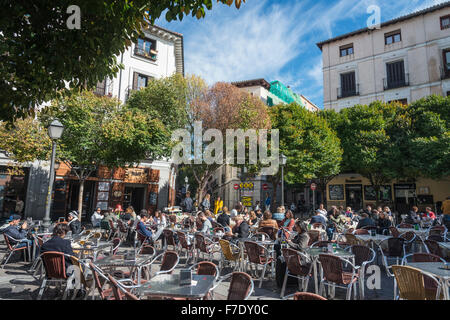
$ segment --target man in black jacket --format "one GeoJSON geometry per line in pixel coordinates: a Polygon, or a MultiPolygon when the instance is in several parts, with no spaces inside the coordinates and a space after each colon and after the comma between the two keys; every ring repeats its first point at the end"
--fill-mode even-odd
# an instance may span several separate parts
{"type": "Polygon", "coordinates": [[[232,234],[234,239],[247,239],[249,236],[250,231],[250,227],[249,225],[244,219],[241,215],[238,215],[233,218],[234,222],[235,220],[235,225],[232,230],[232,234]]]}
{"type": "MultiPolygon", "coordinates": [[[[57,224],[53,230],[52,238],[45,242],[40,249],[41,253],[52,251],[61,252],[70,255],[74,255],[71,244],[71,241],[64,238],[67,233],[71,229],[65,224],[57,224]]],[[[69,257],[65,257],[66,270],[72,263],[69,257]]]]}
{"type": "Polygon", "coordinates": [[[72,230],[72,235],[76,235],[80,233],[81,231],[81,223],[78,219],[78,215],[76,211],[73,211],[69,213],[68,218],[68,227],[69,225],[71,232],[72,230]]]}
{"type": "Polygon", "coordinates": [[[356,229],[360,229],[364,227],[373,226],[375,226],[375,222],[371,219],[367,213],[363,212],[362,214],[361,212],[361,218],[357,225],[356,229]]]}

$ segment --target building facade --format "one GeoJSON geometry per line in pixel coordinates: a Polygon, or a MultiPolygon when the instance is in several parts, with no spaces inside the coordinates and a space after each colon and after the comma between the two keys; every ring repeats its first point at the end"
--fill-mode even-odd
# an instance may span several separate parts
{"type": "Polygon", "coordinates": [[[362,29],[318,43],[317,45],[322,51],[323,63],[324,109],[333,109],[337,111],[358,104],[368,104],[377,100],[388,102],[397,101],[408,104],[428,95],[435,94],[446,96],[450,93],[450,2],[447,2],[381,24],[379,29],[362,29]]]}
{"type": "MultiPolygon", "coordinates": [[[[120,168],[111,171],[101,167],[86,181],[83,194],[83,209],[82,216],[89,218],[97,206],[105,210],[120,204],[125,208],[129,205],[133,206],[136,212],[143,208],[153,211],[157,209],[163,209],[174,204],[175,190],[176,167],[171,159],[166,159],[162,161],[143,161],[135,168],[120,168]]],[[[131,92],[146,87],[151,80],[167,77],[177,73],[184,74],[184,60],[183,35],[165,29],[157,26],[150,26],[143,30],[143,36],[116,58],[125,66],[113,79],[106,79],[96,85],[95,94],[103,96],[115,97],[125,103],[131,92]]],[[[3,217],[8,217],[15,209],[16,197],[21,198],[25,203],[22,213],[24,217],[32,217],[36,219],[42,219],[45,214],[46,197],[48,188],[49,170],[48,162],[37,162],[23,165],[24,176],[11,176],[7,174],[7,167],[12,164],[6,154],[0,152],[0,208],[3,217]]],[[[78,209],[78,199],[79,181],[64,164],[57,164],[51,212],[52,219],[65,216],[68,211],[78,209]]]]}

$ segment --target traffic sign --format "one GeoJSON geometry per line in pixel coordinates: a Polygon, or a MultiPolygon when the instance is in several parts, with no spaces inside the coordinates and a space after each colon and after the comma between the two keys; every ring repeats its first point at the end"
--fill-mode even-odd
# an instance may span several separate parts
{"type": "Polygon", "coordinates": [[[239,184],[235,184],[234,187],[235,190],[238,190],[240,188],[239,184]]]}
{"type": "Polygon", "coordinates": [[[263,190],[268,190],[268,184],[263,184],[263,186],[262,184],[263,190]]]}
{"type": "Polygon", "coordinates": [[[311,183],[310,187],[312,189],[310,190],[315,190],[317,186],[315,183],[311,183]]]}

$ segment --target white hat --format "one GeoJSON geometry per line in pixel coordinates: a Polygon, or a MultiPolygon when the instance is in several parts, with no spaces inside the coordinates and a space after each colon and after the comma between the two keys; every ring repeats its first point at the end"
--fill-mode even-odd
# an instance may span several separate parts
{"type": "Polygon", "coordinates": [[[236,209],[232,209],[230,215],[231,218],[233,218],[237,216],[237,210],[236,209]]]}
{"type": "Polygon", "coordinates": [[[72,211],[68,214],[74,218],[78,218],[78,214],[77,211],[72,211]]]}

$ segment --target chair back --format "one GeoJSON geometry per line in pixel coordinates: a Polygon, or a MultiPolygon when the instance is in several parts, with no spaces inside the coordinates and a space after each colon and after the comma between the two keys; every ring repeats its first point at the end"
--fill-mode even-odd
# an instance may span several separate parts
{"type": "Polygon", "coordinates": [[[294,300],[327,300],[327,299],[317,294],[306,292],[298,292],[294,294],[293,299],[294,300]]]}
{"type": "Polygon", "coordinates": [[[5,242],[7,246],[8,250],[13,251],[14,249],[11,244],[9,239],[9,235],[8,237],[4,232],[3,236],[4,235],[5,242]]]}
{"type": "Polygon", "coordinates": [[[356,235],[369,235],[369,230],[365,229],[358,229],[356,230],[355,230],[353,234],[356,235]]]}
{"type": "Polygon", "coordinates": [[[389,227],[389,231],[390,231],[392,236],[398,238],[400,235],[400,233],[397,228],[392,226],[393,227],[389,227]]]}
{"type": "Polygon", "coordinates": [[[344,284],[343,273],[342,262],[340,258],[336,256],[329,254],[319,254],[319,260],[321,264],[323,272],[324,278],[328,281],[338,284],[344,284]]]}
{"type": "Polygon", "coordinates": [[[225,233],[225,229],[222,227],[215,227],[213,230],[213,234],[216,234],[222,232],[220,233],[225,233]]]}
{"type": "Polygon", "coordinates": [[[234,254],[233,253],[232,248],[229,241],[223,239],[219,239],[219,243],[223,254],[225,258],[226,259],[232,261],[236,260],[236,258],[234,254]]]}
{"type": "Polygon", "coordinates": [[[60,252],[52,251],[48,251],[41,254],[41,258],[43,262],[46,273],[46,277],[50,279],[67,279],[65,263],[65,258],[64,253],[60,252]]]}
{"type": "Polygon", "coordinates": [[[263,226],[265,227],[260,227],[258,230],[258,232],[261,232],[265,233],[269,236],[271,240],[275,241],[277,236],[277,230],[273,227],[267,226],[263,226]]]}
{"type": "Polygon", "coordinates": [[[371,251],[369,247],[362,245],[352,245],[350,251],[354,254],[355,264],[356,266],[360,266],[365,262],[370,260],[371,256],[371,251]]]}
{"type": "Polygon", "coordinates": [[[427,238],[427,239],[432,240],[438,242],[445,242],[445,240],[443,236],[442,235],[432,234],[434,235],[429,235],[427,238]]]}
{"type": "Polygon", "coordinates": [[[345,233],[346,242],[350,244],[351,245],[359,245],[361,243],[357,237],[353,234],[349,233],[347,233],[346,235],[345,233]]]}
{"type": "Polygon", "coordinates": [[[400,237],[404,239],[409,242],[412,242],[414,240],[416,236],[414,232],[410,231],[409,231],[407,232],[406,232],[400,235],[400,237]]]}
{"type": "Polygon", "coordinates": [[[172,214],[168,216],[169,222],[172,223],[176,224],[177,222],[177,216],[173,214],[172,214]]]}
{"type": "Polygon", "coordinates": [[[205,275],[216,276],[217,274],[217,267],[214,263],[207,261],[202,261],[197,264],[197,275],[205,275]]]}
{"type": "Polygon", "coordinates": [[[178,264],[179,260],[178,254],[176,252],[172,251],[166,251],[163,256],[163,258],[161,264],[160,271],[167,271],[173,268],[178,264]]]}
{"type": "Polygon", "coordinates": [[[204,235],[200,233],[196,233],[195,236],[195,247],[201,251],[201,252],[205,253],[209,253],[207,246],[205,237],[204,235]]]}
{"type": "Polygon", "coordinates": [[[140,243],[144,243],[147,239],[147,238],[148,237],[143,234],[138,230],[137,229],[136,235],[137,233],[137,238],[140,243]]]}
{"type": "Polygon", "coordinates": [[[429,239],[428,239],[424,241],[424,242],[428,249],[430,253],[431,253],[440,257],[443,257],[442,251],[439,245],[439,243],[433,240],[429,239]]]}
{"type": "Polygon", "coordinates": [[[392,268],[398,286],[400,298],[410,300],[425,300],[427,299],[426,295],[424,279],[422,272],[418,269],[407,266],[403,266],[393,265],[392,268]]]}
{"type": "Polygon", "coordinates": [[[309,236],[308,246],[309,246],[318,241],[319,241],[320,235],[320,231],[318,230],[309,230],[307,232],[309,236]]]}
{"type": "Polygon", "coordinates": [[[186,234],[180,231],[177,231],[177,235],[178,237],[179,243],[183,249],[190,249],[190,246],[187,241],[186,234]]]}
{"type": "Polygon", "coordinates": [[[326,247],[333,242],[329,241],[318,241],[314,243],[309,247],[314,248],[319,248],[326,247]]]}
{"type": "Polygon", "coordinates": [[[260,241],[268,241],[266,240],[271,239],[269,235],[267,233],[263,232],[257,232],[251,236],[252,241],[253,240],[260,241]]]}
{"type": "Polygon", "coordinates": [[[387,251],[389,256],[392,257],[403,257],[404,253],[404,247],[405,239],[392,237],[387,239],[387,245],[388,243],[387,251]]]}
{"type": "Polygon", "coordinates": [[[114,238],[112,241],[112,249],[111,251],[112,255],[115,255],[117,252],[119,248],[121,243],[121,239],[119,238],[114,238]]]}
{"type": "Polygon", "coordinates": [[[256,243],[252,241],[245,241],[244,244],[247,254],[248,258],[251,263],[261,264],[261,260],[262,256],[264,253],[264,248],[256,243]]]}
{"type": "Polygon", "coordinates": [[[118,221],[117,221],[120,232],[124,233],[128,233],[126,232],[128,231],[126,226],[123,222],[123,221],[119,219],[118,221]]]}
{"type": "Polygon", "coordinates": [[[154,255],[156,252],[155,248],[153,246],[145,244],[140,249],[140,250],[139,254],[148,255],[154,255]]]}
{"type": "Polygon", "coordinates": [[[124,295],[120,289],[119,290],[119,285],[117,281],[110,275],[108,274],[107,276],[113,292],[115,300],[123,300],[124,295]]]}
{"type": "Polygon", "coordinates": [[[112,220],[108,220],[110,230],[114,230],[115,229],[114,224],[112,220]]]}
{"type": "Polygon", "coordinates": [[[412,254],[412,262],[440,262],[442,261],[440,257],[434,254],[428,253],[416,253],[412,254]]]}
{"type": "Polygon", "coordinates": [[[304,276],[308,275],[309,271],[309,270],[308,266],[303,265],[299,254],[298,251],[288,248],[283,248],[282,251],[283,256],[285,260],[287,269],[288,269],[290,274],[302,276],[304,276]]]}
{"type": "Polygon", "coordinates": [[[442,236],[444,235],[446,230],[445,226],[433,226],[429,231],[429,235],[437,235],[442,236]]]}
{"type": "Polygon", "coordinates": [[[174,238],[174,233],[173,231],[168,229],[164,229],[163,232],[163,234],[166,240],[167,245],[169,245],[176,246],[176,244],[174,238]]]}
{"type": "Polygon", "coordinates": [[[251,292],[253,286],[253,282],[251,278],[248,274],[241,272],[233,272],[230,284],[228,293],[227,300],[246,300],[251,292]]]}
{"type": "Polygon", "coordinates": [[[406,223],[402,223],[398,225],[397,228],[412,229],[415,227],[411,224],[406,223]]]}

